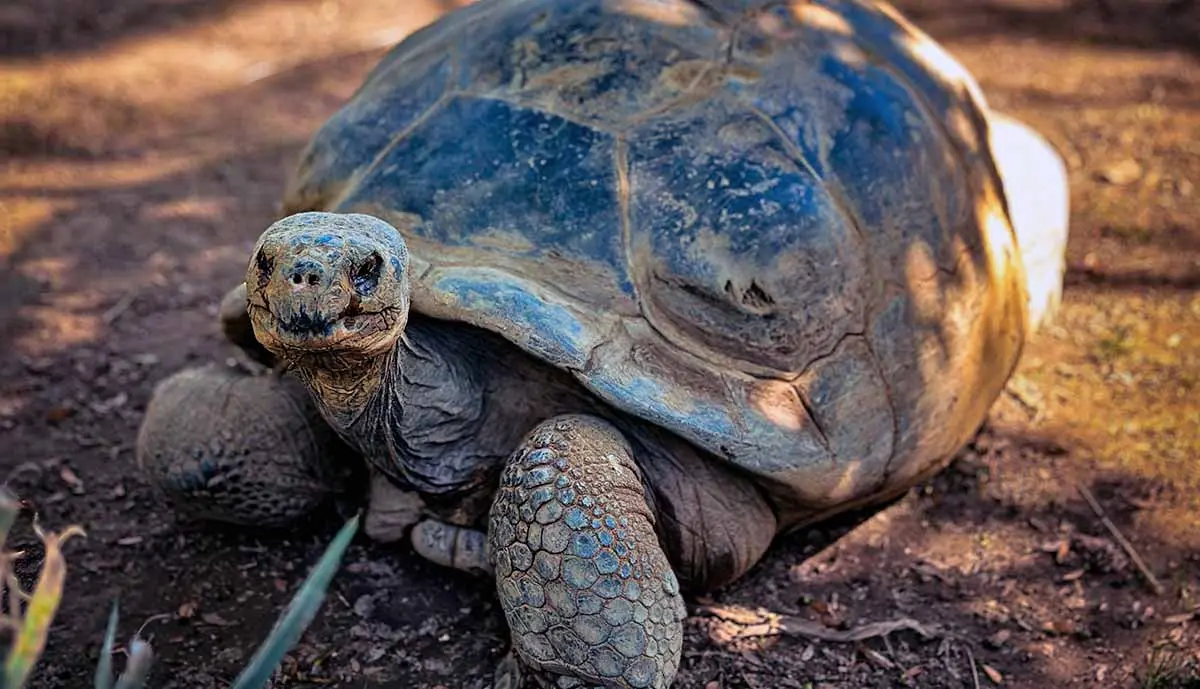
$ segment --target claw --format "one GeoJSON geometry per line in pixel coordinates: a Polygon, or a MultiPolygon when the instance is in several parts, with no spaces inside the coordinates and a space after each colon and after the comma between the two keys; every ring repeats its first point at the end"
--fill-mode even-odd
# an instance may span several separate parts
{"type": "Polygon", "coordinates": [[[483,532],[430,519],[418,523],[412,530],[412,542],[414,550],[423,557],[437,564],[461,570],[490,576],[493,571],[487,557],[486,547],[487,537],[483,532]]]}

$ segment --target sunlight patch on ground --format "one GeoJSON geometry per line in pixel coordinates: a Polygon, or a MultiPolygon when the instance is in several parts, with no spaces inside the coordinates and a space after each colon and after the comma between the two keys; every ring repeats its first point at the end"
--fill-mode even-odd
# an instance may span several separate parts
{"type": "Polygon", "coordinates": [[[1200,547],[1200,382],[1200,351],[1194,344],[1200,341],[1200,297],[1184,292],[1146,290],[1143,294],[1116,293],[1094,288],[1068,289],[1061,321],[1047,331],[1048,337],[1034,343],[1035,356],[1022,373],[1047,392],[1046,429],[1065,438],[1076,438],[1083,446],[1079,462],[1093,461],[1099,470],[1173,487],[1173,495],[1155,507],[1138,513],[1138,519],[1166,540],[1185,547],[1200,547]]]}
{"type": "MultiPolygon", "coordinates": [[[[53,192],[84,192],[108,189],[116,189],[151,182],[194,169],[223,158],[222,151],[213,151],[210,160],[199,156],[175,155],[168,157],[153,155],[130,160],[94,161],[76,165],[64,165],[62,161],[40,161],[34,164],[24,164],[0,171],[0,185],[10,192],[22,192],[33,198],[18,199],[21,203],[36,204],[35,197],[53,192]]],[[[233,146],[226,146],[232,152],[233,146]]]]}
{"type": "Polygon", "coordinates": [[[74,309],[68,308],[66,304],[77,300],[69,298],[51,300],[47,303],[20,308],[20,317],[33,326],[29,332],[15,339],[16,348],[20,353],[31,356],[44,356],[69,349],[96,339],[102,329],[102,321],[94,311],[94,305],[74,309]]]}
{"type": "Polygon", "coordinates": [[[205,220],[218,223],[228,217],[228,200],[192,198],[184,198],[147,207],[140,212],[143,218],[154,221],[192,219],[205,220]]]}
{"type": "Polygon", "coordinates": [[[211,286],[197,282],[212,275],[225,275],[245,260],[243,247],[198,247],[183,265],[161,266],[152,258],[136,271],[110,270],[96,276],[94,267],[64,265],[38,236],[66,238],[70,222],[104,222],[110,218],[72,209],[122,207],[135,198],[132,213],[187,241],[187,226],[228,221],[240,200],[234,196],[214,198],[187,196],[157,203],[136,201],[137,196],[182,179],[192,186],[224,171],[228,161],[244,157],[248,149],[277,150],[298,147],[356,85],[368,63],[336,61],[340,57],[383,48],[381,41],[394,42],[438,17],[446,7],[435,0],[412,0],[403,6],[365,6],[348,0],[325,0],[312,11],[298,11],[294,2],[250,3],[208,20],[186,23],[166,31],[120,39],[88,52],[48,53],[36,59],[0,61],[0,112],[18,113],[14,125],[40,154],[13,155],[0,164],[0,185],[6,192],[0,217],[0,263],[30,245],[38,249],[12,268],[45,286],[35,303],[17,304],[13,314],[26,326],[12,344],[22,355],[43,356],[99,339],[110,326],[104,314],[149,289],[178,291],[185,302],[211,286]],[[297,90],[311,94],[298,107],[297,90]]]}
{"type": "Polygon", "coordinates": [[[0,265],[11,258],[22,247],[26,244],[41,224],[52,218],[56,210],[56,204],[48,201],[19,199],[0,201],[0,265]]]}
{"type": "Polygon", "coordinates": [[[431,22],[443,13],[439,3],[432,0],[407,0],[401,5],[380,4],[375,10],[345,9],[353,4],[348,0],[322,2],[317,12],[298,11],[293,3],[283,2],[249,4],[225,16],[152,35],[121,40],[94,52],[47,57],[39,61],[4,65],[0,73],[0,82],[11,92],[23,82],[36,82],[50,72],[79,88],[159,106],[172,102],[181,103],[246,81],[264,62],[271,64],[284,48],[309,61],[372,45],[372,38],[385,30],[398,39],[431,22]],[[262,33],[262,26],[272,26],[269,36],[262,33]]]}

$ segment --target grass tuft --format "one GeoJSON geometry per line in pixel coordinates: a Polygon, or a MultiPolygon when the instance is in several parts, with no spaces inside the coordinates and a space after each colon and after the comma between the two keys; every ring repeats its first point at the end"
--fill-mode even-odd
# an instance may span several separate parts
{"type": "MultiPolygon", "coordinates": [[[[66,575],[66,561],[61,546],[72,536],[85,535],[82,527],[70,526],[58,533],[43,531],[35,518],[33,529],[45,547],[45,557],[33,593],[23,591],[11,565],[23,555],[5,550],[6,539],[21,510],[21,502],[6,488],[0,485],[0,588],[0,624],[14,633],[0,676],[0,689],[20,689],[26,684],[44,650],[52,622],[61,602],[66,575]]],[[[235,682],[232,689],[263,689],[282,660],[311,624],[324,601],[329,584],[339,568],[345,552],[359,528],[360,515],[355,515],[342,527],[273,627],[267,638],[235,682]]],[[[113,602],[93,683],[94,689],[144,689],[155,656],[151,644],[136,635],[127,645],[125,669],[113,683],[113,656],[119,617],[118,602],[113,602]]]]}
{"type": "Polygon", "coordinates": [[[1197,659],[1173,643],[1168,642],[1154,645],[1147,654],[1143,671],[1137,675],[1139,689],[1200,689],[1200,664],[1197,659]]]}

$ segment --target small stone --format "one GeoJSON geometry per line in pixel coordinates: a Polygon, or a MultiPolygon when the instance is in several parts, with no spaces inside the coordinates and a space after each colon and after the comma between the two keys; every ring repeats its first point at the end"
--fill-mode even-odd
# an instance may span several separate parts
{"type": "Polygon", "coordinates": [[[988,637],[986,641],[987,645],[995,649],[999,649],[1003,647],[1012,636],[1011,630],[1001,629],[994,634],[988,637]]]}
{"type": "Polygon", "coordinates": [[[1133,183],[1142,177],[1143,171],[1142,166],[1136,161],[1132,159],[1126,159],[1105,168],[1098,173],[1098,180],[1116,186],[1124,186],[1133,183]]]}
{"type": "Polygon", "coordinates": [[[375,603],[372,595],[363,595],[356,599],[353,608],[354,613],[360,617],[365,619],[370,617],[374,610],[375,603]]]}

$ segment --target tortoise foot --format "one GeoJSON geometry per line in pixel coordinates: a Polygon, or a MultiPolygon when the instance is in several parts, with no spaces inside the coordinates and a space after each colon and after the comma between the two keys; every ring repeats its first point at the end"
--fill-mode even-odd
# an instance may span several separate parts
{"type": "Polygon", "coordinates": [[[472,573],[489,575],[493,572],[486,554],[486,534],[480,531],[447,523],[433,519],[424,519],[414,526],[412,532],[412,545],[417,554],[434,563],[472,573]]]}
{"type": "Polygon", "coordinates": [[[603,687],[666,689],[676,674],[680,658],[685,610],[676,577],[653,529],[654,517],[628,443],[618,430],[601,420],[584,416],[561,416],[541,424],[531,432],[506,465],[490,515],[489,545],[500,601],[513,637],[512,655],[497,673],[497,688],[523,678],[527,686],[560,689],[603,687]]]}

